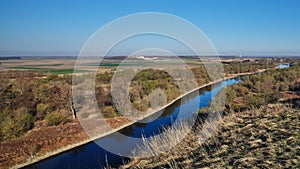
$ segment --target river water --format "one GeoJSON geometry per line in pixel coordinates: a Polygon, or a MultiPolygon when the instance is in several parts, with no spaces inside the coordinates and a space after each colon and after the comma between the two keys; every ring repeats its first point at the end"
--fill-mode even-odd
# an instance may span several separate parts
{"type": "MultiPolygon", "coordinates": [[[[153,119],[157,115],[150,116],[142,121],[151,121],[148,123],[136,123],[121,130],[119,132],[130,137],[141,138],[142,134],[147,137],[160,133],[161,129],[170,125],[177,117],[180,110],[184,110],[184,117],[189,118],[202,107],[207,107],[211,101],[222,88],[239,82],[241,78],[234,78],[200,89],[196,92],[191,93],[167,107],[163,112],[159,117],[154,120],[153,119]]],[[[75,148],[52,157],[46,159],[25,167],[27,169],[60,169],[58,168],[64,169],[101,168],[105,167],[108,165],[116,167],[129,160],[129,159],[111,153],[98,146],[94,141],[89,143],[75,148]]],[[[121,139],[113,133],[97,140],[95,142],[108,144],[121,151],[122,152],[132,151],[132,147],[136,145],[130,145],[129,139],[121,139]]]]}
{"type": "MultiPolygon", "coordinates": [[[[160,116],[157,119],[157,115],[150,116],[142,121],[151,121],[147,123],[136,123],[121,130],[119,132],[129,137],[139,138],[143,135],[147,137],[160,133],[161,129],[171,125],[173,121],[177,118],[179,111],[183,110],[185,114],[183,117],[188,118],[190,117],[201,108],[208,106],[210,102],[222,88],[240,82],[240,77],[232,79],[226,80],[210,86],[205,87],[187,95],[164,109],[160,116]]],[[[57,169],[61,168],[62,169],[103,168],[109,166],[107,165],[116,167],[128,161],[129,159],[111,153],[98,146],[95,142],[90,142],[90,143],[74,148],[70,150],[25,167],[27,169],[57,169]]],[[[135,145],[131,145],[129,139],[121,139],[113,133],[95,141],[101,144],[105,143],[110,145],[121,152],[130,152],[135,145]]],[[[279,68],[282,69],[290,67],[290,64],[279,64],[279,68]]]]}

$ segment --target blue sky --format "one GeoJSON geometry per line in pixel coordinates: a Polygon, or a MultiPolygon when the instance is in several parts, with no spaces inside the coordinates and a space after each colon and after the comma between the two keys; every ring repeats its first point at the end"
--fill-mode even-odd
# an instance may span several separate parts
{"type": "MultiPolygon", "coordinates": [[[[0,55],[77,55],[86,41],[93,33],[106,24],[120,17],[131,14],[141,12],[158,12],[169,13],[184,18],[192,23],[205,33],[214,45],[219,53],[223,54],[266,55],[300,55],[300,0],[198,0],[191,1],[163,0],[153,0],[149,1],[135,0],[88,1],[64,0],[0,0],[0,55]]],[[[122,53],[126,51],[126,47],[118,52],[122,53]]]]}

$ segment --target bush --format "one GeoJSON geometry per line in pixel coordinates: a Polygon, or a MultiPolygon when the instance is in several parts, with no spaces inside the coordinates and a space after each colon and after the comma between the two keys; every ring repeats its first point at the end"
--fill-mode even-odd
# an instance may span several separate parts
{"type": "Polygon", "coordinates": [[[8,139],[12,139],[17,137],[18,133],[17,128],[12,118],[8,117],[1,123],[1,139],[3,140],[8,139]]]}
{"type": "Polygon", "coordinates": [[[54,126],[58,125],[62,123],[65,123],[67,120],[68,119],[64,116],[59,113],[61,112],[54,112],[47,114],[45,117],[46,122],[48,126],[54,126]]]}
{"type": "Polygon", "coordinates": [[[106,118],[113,117],[119,116],[118,115],[115,109],[111,106],[108,106],[104,107],[101,111],[102,115],[106,118]]]}
{"type": "Polygon", "coordinates": [[[6,108],[7,109],[2,110],[0,113],[0,125],[4,120],[5,118],[11,114],[11,111],[6,108]]]}
{"type": "Polygon", "coordinates": [[[97,83],[98,82],[101,84],[110,84],[113,76],[113,74],[108,72],[104,72],[106,73],[98,73],[96,76],[97,83]]]}
{"type": "Polygon", "coordinates": [[[54,107],[48,104],[38,104],[37,107],[37,113],[35,117],[36,120],[42,120],[46,114],[50,113],[50,112],[54,111],[54,107]]]}
{"type": "Polygon", "coordinates": [[[20,129],[21,130],[25,132],[25,131],[29,130],[32,126],[33,125],[32,123],[33,115],[28,112],[26,108],[22,108],[18,110],[15,112],[19,114],[17,116],[16,118],[16,122],[18,126],[20,129]]]}
{"type": "Polygon", "coordinates": [[[202,115],[206,115],[209,111],[210,110],[209,107],[204,107],[198,110],[198,114],[202,115]]]}
{"type": "Polygon", "coordinates": [[[253,88],[253,84],[250,80],[246,80],[242,85],[248,88],[248,89],[252,89],[253,88]]]}
{"type": "Polygon", "coordinates": [[[48,82],[53,81],[60,81],[63,79],[57,75],[59,74],[48,74],[48,76],[44,79],[48,82]]]}
{"type": "Polygon", "coordinates": [[[142,87],[146,95],[148,95],[155,89],[156,85],[156,81],[146,81],[143,83],[143,87],[142,87]]]}
{"type": "Polygon", "coordinates": [[[12,139],[16,138],[20,136],[32,128],[33,123],[32,122],[33,116],[28,112],[26,108],[22,107],[14,112],[14,115],[16,116],[7,116],[4,121],[1,122],[1,134],[2,139],[12,139]]]}

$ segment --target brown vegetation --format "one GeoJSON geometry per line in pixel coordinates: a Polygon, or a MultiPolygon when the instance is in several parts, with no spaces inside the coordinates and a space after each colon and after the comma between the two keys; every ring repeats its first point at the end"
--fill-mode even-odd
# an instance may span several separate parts
{"type": "MultiPolygon", "coordinates": [[[[40,71],[6,71],[0,73],[0,124],[1,128],[0,132],[1,150],[2,155],[0,160],[1,166],[7,166],[24,161],[27,157],[26,153],[20,154],[16,152],[21,151],[26,151],[20,149],[28,149],[35,154],[41,154],[46,151],[62,147],[67,144],[75,143],[85,138],[79,128],[73,131],[71,126],[76,126],[79,124],[73,120],[72,113],[71,87],[72,83],[72,75],[55,75],[40,71]],[[43,139],[37,139],[39,136],[45,140],[55,140],[58,136],[59,140],[53,141],[51,145],[43,144],[43,139]],[[68,128],[64,134],[55,131],[61,128],[68,128]],[[77,133],[79,137],[70,138],[70,135],[77,133]],[[20,150],[11,151],[17,144],[20,150]],[[41,137],[43,132],[49,133],[46,137],[41,137]],[[17,160],[8,162],[13,156],[17,160]],[[41,145],[36,147],[32,145],[41,145]],[[28,141],[29,136],[31,141],[28,141]]],[[[162,89],[166,94],[167,103],[171,101],[179,95],[178,88],[175,81],[165,72],[152,69],[146,69],[138,74],[133,80],[130,87],[131,100],[138,110],[146,110],[149,106],[149,100],[148,95],[154,90],[158,88],[162,89]]],[[[110,85],[112,77],[114,73],[114,69],[106,69],[97,73],[95,88],[97,101],[103,115],[109,120],[111,125],[116,127],[128,122],[122,118],[113,105],[110,90],[110,85]]],[[[225,66],[225,70],[230,73],[242,72],[264,68],[274,67],[276,65],[263,61],[259,61],[246,69],[240,70],[242,63],[236,63],[229,65],[230,69],[225,66]]],[[[193,67],[192,71],[197,81],[199,86],[207,83],[210,81],[205,68],[202,64],[197,67],[193,67]]],[[[80,84],[84,81],[84,77],[78,80],[74,85],[80,84]]],[[[281,89],[284,90],[284,85],[281,85],[281,89]]]]}
{"type": "MultiPolygon", "coordinates": [[[[279,104],[275,105],[264,106],[258,109],[257,108],[250,110],[225,116],[212,137],[207,140],[204,144],[199,144],[199,132],[202,128],[200,124],[195,130],[188,135],[181,143],[173,148],[169,151],[150,158],[137,158],[121,168],[211,168],[251,168],[255,167],[262,168],[300,168],[300,144],[299,125],[300,111],[292,108],[288,106],[279,104]]],[[[177,133],[185,132],[180,130],[177,133]]],[[[153,142],[151,145],[155,145],[153,142]]]]}

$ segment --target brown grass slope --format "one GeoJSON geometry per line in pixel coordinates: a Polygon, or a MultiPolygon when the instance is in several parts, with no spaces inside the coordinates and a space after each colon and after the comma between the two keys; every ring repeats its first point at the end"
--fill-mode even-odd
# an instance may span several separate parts
{"type": "Polygon", "coordinates": [[[269,104],[256,109],[248,110],[243,112],[226,115],[222,120],[213,136],[203,144],[198,144],[198,136],[201,126],[199,126],[185,138],[185,140],[168,152],[159,155],[151,158],[136,159],[122,168],[212,168],[300,168],[300,111],[284,104],[269,104]]]}

